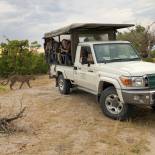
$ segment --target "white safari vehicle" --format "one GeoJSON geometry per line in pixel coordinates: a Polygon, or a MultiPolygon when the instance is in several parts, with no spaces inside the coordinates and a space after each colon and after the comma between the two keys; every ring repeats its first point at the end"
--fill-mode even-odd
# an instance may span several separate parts
{"type": "Polygon", "coordinates": [[[56,78],[56,86],[58,86],[60,93],[65,94],[69,94],[73,87],[96,95],[101,106],[103,113],[107,116],[114,119],[125,120],[130,116],[133,105],[149,106],[155,109],[155,64],[142,61],[137,52],[130,42],[126,41],[116,41],[116,30],[122,28],[133,26],[128,24],[87,24],[73,24],[69,26],[52,32],[46,33],[44,37],[45,41],[45,50],[47,61],[50,65],[50,76],[56,78]],[[62,43],[63,41],[67,44],[65,50],[68,50],[67,54],[63,51],[60,51],[64,48],[62,43]],[[67,36],[70,35],[70,39],[63,39],[67,36]],[[69,63],[66,63],[66,59],[69,63]]]}

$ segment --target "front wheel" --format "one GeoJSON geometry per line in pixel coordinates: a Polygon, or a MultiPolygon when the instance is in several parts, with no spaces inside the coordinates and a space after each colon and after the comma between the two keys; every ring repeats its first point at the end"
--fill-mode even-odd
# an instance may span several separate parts
{"type": "Polygon", "coordinates": [[[58,87],[61,94],[69,94],[70,92],[70,88],[71,86],[70,81],[69,81],[65,79],[64,78],[62,74],[61,73],[58,77],[58,87]]]}
{"type": "Polygon", "coordinates": [[[106,89],[101,93],[100,102],[101,107],[104,114],[109,117],[116,120],[125,120],[129,118],[131,109],[130,105],[126,104],[121,102],[119,98],[115,88],[114,87],[110,87],[106,89]]]}
{"type": "Polygon", "coordinates": [[[155,111],[155,105],[154,105],[150,107],[153,109],[151,110],[155,111]]]}

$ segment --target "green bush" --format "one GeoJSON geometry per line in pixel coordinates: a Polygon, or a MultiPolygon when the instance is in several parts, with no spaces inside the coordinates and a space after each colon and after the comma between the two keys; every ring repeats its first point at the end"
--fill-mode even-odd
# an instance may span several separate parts
{"type": "Polygon", "coordinates": [[[147,58],[143,59],[144,61],[149,62],[155,62],[153,58],[147,58]]]}
{"type": "Polygon", "coordinates": [[[153,51],[151,51],[151,57],[155,58],[155,50],[153,51]]]}
{"type": "Polygon", "coordinates": [[[38,48],[41,46],[37,42],[33,42],[33,44],[29,44],[29,41],[27,40],[11,40],[7,39],[5,43],[1,43],[0,46],[2,51],[0,57],[0,76],[2,77],[6,77],[12,74],[26,75],[29,74],[42,74],[47,73],[48,69],[48,65],[46,63],[43,52],[42,54],[37,53],[38,48]]]}
{"type": "Polygon", "coordinates": [[[33,57],[32,61],[33,59],[35,63],[31,63],[33,64],[33,73],[36,74],[42,74],[47,73],[49,67],[48,66],[45,60],[45,58],[44,54],[35,54],[34,56],[33,54],[33,57]]]}
{"type": "Polygon", "coordinates": [[[44,54],[36,54],[29,52],[25,52],[25,53],[21,55],[17,55],[16,57],[9,56],[3,55],[5,56],[0,57],[0,76],[2,77],[6,77],[10,75],[11,74],[27,75],[28,74],[43,74],[47,73],[48,69],[48,65],[46,63],[44,56],[44,54]]]}

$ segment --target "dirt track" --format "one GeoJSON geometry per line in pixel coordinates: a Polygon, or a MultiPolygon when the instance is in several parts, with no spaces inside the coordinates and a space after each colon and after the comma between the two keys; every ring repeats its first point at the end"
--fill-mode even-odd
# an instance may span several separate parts
{"type": "Polygon", "coordinates": [[[114,155],[121,154],[155,154],[153,149],[155,145],[155,114],[149,109],[136,109],[136,115],[133,120],[126,122],[120,122],[111,120],[103,115],[98,104],[96,104],[95,96],[79,91],[75,91],[66,96],[60,95],[58,91],[54,86],[54,81],[49,80],[47,76],[40,76],[36,81],[32,83],[33,88],[29,89],[26,85],[22,90],[15,89],[17,90],[1,93],[0,98],[1,109],[0,110],[1,117],[4,115],[17,112],[19,109],[19,101],[23,96],[23,106],[27,107],[24,118],[21,119],[14,122],[14,126],[17,130],[14,134],[8,135],[0,134],[0,155],[6,154],[29,155],[29,154],[36,155],[93,155],[116,154],[114,155]]]}

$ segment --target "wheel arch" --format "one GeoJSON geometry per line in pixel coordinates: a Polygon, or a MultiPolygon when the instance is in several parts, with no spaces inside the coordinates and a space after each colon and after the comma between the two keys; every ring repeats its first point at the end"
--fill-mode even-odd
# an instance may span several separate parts
{"type": "Polygon", "coordinates": [[[67,79],[67,77],[65,73],[65,71],[61,70],[57,70],[56,76],[58,77],[61,73],[63,75],[64,79],[67,79]]]}
{"type": "Polygon", "coordinates": [[[104,79],[101,79],[98,86],[98,95],[100,99],[101,92],[105,90],[107,88],[113,86],[116,90],[119,97],[122,102],[124,102],[122,94],[121,87],[119,83],[116,79],[108,78],[104,79]]]}
{"type": "Polygon", "coordinates": [[[57,71],[56,77],[57,75],[57,77],[62,74],[62,75],[64,74],[60,71],[57,71]]]}
{"type": "Polygon", "coordinates": [[[71,80],[69,78],[68,80],[64,72],[60,70],[58,70],[56,76],[56,82],[58,85],[58,79],[59,75],[63,75],[64,79],[68,81],[68,83],[69,81],[71,85],[71,80]]]}

